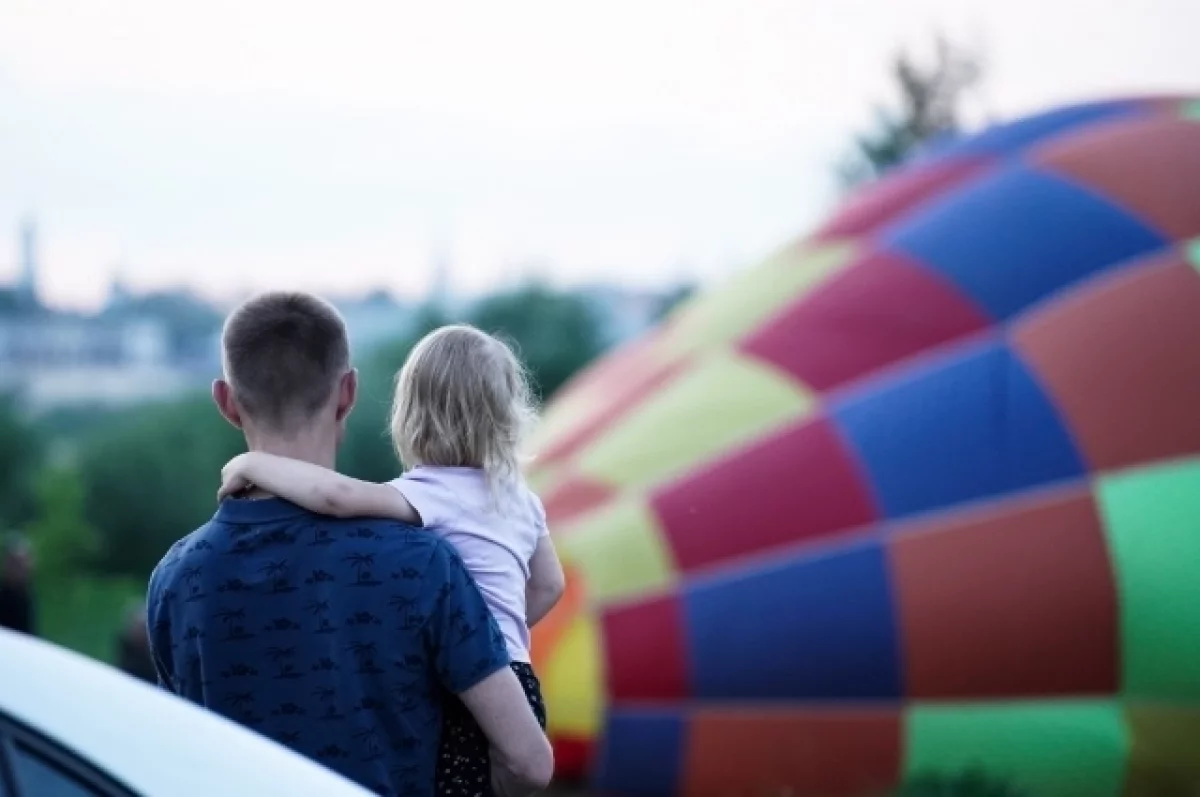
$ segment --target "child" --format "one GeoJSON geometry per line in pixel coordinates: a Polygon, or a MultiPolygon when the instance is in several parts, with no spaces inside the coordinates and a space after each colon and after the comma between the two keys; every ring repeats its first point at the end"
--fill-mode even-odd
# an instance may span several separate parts
{"type": "MultiPolygon", "coordinates": [[[[225,466],[219,498],[235,494],[252,485],[316,512],[341,517],[387,517],[426,528],[447,538],[456,548],[491,609],[504,636],[513,667],[543,728],[546,720],[539,684],[530,663],[530,628],[545,616],[560,598],[564,588],[563,571],[547,531],[543,506],[520,476],[519,447],[535,415],[523,367],[510,349],[499,340],[470,326],[453,325],[431,332],[416,345],[398,376],[390,426],[391,437],[406,472],[386,484],[366,483],[308,463],[256,452],[239,455],[225,466]]],[[[490,782],[487,740],[458,700],[448,703],[439,754],[438,795],[475,794],[478,784],[490,782]]]]}

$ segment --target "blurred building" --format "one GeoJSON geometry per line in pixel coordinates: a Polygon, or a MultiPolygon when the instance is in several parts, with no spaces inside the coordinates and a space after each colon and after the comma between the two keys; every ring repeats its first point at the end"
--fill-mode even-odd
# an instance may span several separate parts
{"type": "Polygon", "coordinates": [[[32,222],[24,223],[19,232],[17,280],[10,286],[0,286],[0,390],[16,392],[29,410],[37,412],[64,406],[98,404],[126,404],[171,397],[202,384],[197,366],[204,360],[204,340],[191,340],[185,323],[190,323],[197,332],[218,321],[214,312],[193,299],[191,316],[184,312],[189,300],[173,295],[156,295],[150,299],[129,296],[117,285],[110,301],[100,313],[90,315],[56,310],[42,303],[38,290],[40,274],[36,228],[32,222]]]}
{"type": "Polygon", "coordinates": [[[399,338],[409,333],[416,317],[416,307],[410,303],[398,301],[385,291],[378,290],[361,297],[331,297],[330,301],[343,316],[355,355],[360,356],[368,353],[382,344],[399,338]]]}

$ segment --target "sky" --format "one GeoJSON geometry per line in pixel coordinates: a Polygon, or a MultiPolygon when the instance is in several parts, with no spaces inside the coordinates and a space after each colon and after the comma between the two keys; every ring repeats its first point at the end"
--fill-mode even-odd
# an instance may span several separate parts
{"type": "Polygon", "coordinates": [[[415,298],[430,289],[435,258],[448,262],[457,291],[485,291],[532,272],[563,285],[610,280],[646,287],[720,279],[815,225],[838,199],[833,167],[877,104],[890,97],[888,61],[900,46],[920,51],[938,29],[983,54],[988,73],[973,110],[978,118],[1007,118],[1060,103],[1130,93],[1200,91],[1200,4],[1190,0],[698,0],[453,2],[246,0],[0,0],[0,284],[10,279],[16,267],[17,224],[30,213],[38,220],[43,293],[52,303],[87,308],[101,303],[115,274],[137,291],[187,285],[215,299],[277,286],[347,294],[378,287],[415,298]]]}

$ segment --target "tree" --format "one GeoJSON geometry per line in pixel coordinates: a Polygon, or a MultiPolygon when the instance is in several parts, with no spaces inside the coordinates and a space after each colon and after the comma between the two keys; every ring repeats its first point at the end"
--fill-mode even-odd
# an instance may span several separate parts
{"type": "Polygon", "coordinates": [[[45,448],[44,441],[36,428],[22,418],[15,397],[0,394],[0,530],[5,526],[25,523],[34,516],[36,509],[36,476],[40,467],[45,448]]]}
{"type": "Polygon", "coordinates": [[[837,169],[843,182],[848,188],[874,178],[905,160],[924,144],[937,139],[958,134],[962,130],[961,107],[964,98],[983,78],[982,63],[979,57],[939,36],[935,41],[934,60],[928,67],[923,67],[905,50],[894,58],[892,69],[899,93],[899,108],[876,107],[876,129],[856,137],[854,150],[837,169]]]}
{"type": "Polygon", "coordinates": [[[103,572],[145,577],[171,544],[206,521],[215,509],[221,467],[233,456],[245,449],[242,436],[221,417],[208,398],[201,395],[175,403],[135,408],[122,414],[82,443],[78,453],[78,467],[83,484],[86,515],[102,540],[96,565],[103,572]]]}
{"type": "Polygon", "coordinates": [[[35,591],[39,635],[49,640],[102,660],[111,660],[114,640],[130,603],[146,593],[146,572],[119,579],[98,577],[91,571],[102,542],[86,520],[84,488],[79,473],[74,467],[42,468],[38,481],[38,516],[28,531],[35,550],[35,591]]]}
{"type": "Polygon", "coordinates": [[[77,470],[71,467],[43,468],[37,480],[37,514],[28,531],[35,549],[39,580],[64,581],[78,575],[90,565],[100,551],[100,541],[86,521],[83,483],[77,470]]]}

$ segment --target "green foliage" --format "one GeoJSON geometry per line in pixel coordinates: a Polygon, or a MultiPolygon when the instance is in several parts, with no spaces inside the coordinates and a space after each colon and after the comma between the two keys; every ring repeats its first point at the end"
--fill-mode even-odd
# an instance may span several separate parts
{"type": "Polygon", "coordinates": [[[90,561],[98,553],[100,540],[86,521],[84,506],[84,488],[78,472],[72,468],[43,469],[37,481],[37,520],[28,528],[36,562],[34,587],[37,606],[38,633],[46,639],[104,661],[112,661],[116,636],[129,603],[145,595],[145,578],[106,578],[93,575],[88,571],[90,561]]]}
{"type": "Polygon", "coordinates": [[[9,526],[27,523],[35,515],[36,495],[35,475],[45,452],[44,440],[37,429],[22,418],[14,398],[10,396],[0,395],[0,531],[9,526]]]}
{"type": "Polygon", "coordinates": [[[940,37],[935,40],[935,59],[928,67],[922,67],[908,52],[902,52],[893,60],[892,69],[898,91],[898,108],[877,107],[875,127],[870,132],[856,137],[854,151],[840,165],[838,171],[843,183],[849,188],[872,179],[906,160],[925,143],[960,132],[960,106],[966,93],[981,81],[982,75],[981,61],[974,55],[940,37]]]}
{"type": "Polygon", "coordinates": [[[197,396],[178,403],[137,408],[122,414],[79,446],[78,461],[84,489],[86,515],[104,540],[95,563],[102,572],[145,577],[173,542],[202,524],[213,513],[221,466],[245,447],[240,433],[225,422],[207,397],[197,396]]]}
{"type": "Polygon", "coordinates": [[[114,418],[118,418],[122,412],[101,404],[86,404],[55,408],[38,415],[35,425],[37,430],[48,440],[55,441],[71,442],[109,424],[114,418]]]}
{"type": "Polygon", "coordinates": [[[43,468],[37,480],[37,517],[28,530],[34,548],[38,574],[53,579],[66,580],[87,568],[101,550],[99,538],[86,520],[83,483],[77,470],[73,467],[43,468]]]}

